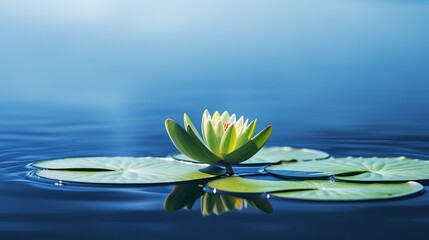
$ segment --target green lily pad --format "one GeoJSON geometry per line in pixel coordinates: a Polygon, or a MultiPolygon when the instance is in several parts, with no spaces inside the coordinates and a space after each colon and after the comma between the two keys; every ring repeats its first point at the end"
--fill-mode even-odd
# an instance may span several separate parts
{"type": "Polygon", "coordinates": [[[308,180],[304,182],[308,184],[309,189],[298,191],[289,191],[273,193],[270,195],[277,197],[294,199],[328,201],[351,201],[366,200],[387,199],[407,196],[421,191],[424,187],[420,184],[416,182],[394,183],[363,183],[336,182],[325,180],[308,180]]]}
{"type": "Polygon", "coordinates": [[[283,162],[282,164],[267,166],[265,170],[275,175],[289,177],[334,176],[335,179],[351,181],[374,182],[399,181],[424,180],[429,180],[429,162],[427,161],[406,158],[402,157],[398,158],[353,158],[334,158],[318,161],[296,162],[283,162]]]}
{"type": "Polygon", "coordinates": [[[211,181],[206,185],[209,187],[220,191],[236,193],[254,194],[280,191],[289,190],[297,190],[306,189],[307,185],[302,181],[286,181],[264,180],[260,180],[238,177],[227,177],[211,181]]]}
{"type": "MultiPolygon", "coordinates": [[[[327,153],[317,150],[301,148],[293,148],[284,146],[282,147],[264,147],[251,158],[241,163],[240,165],[253,164],[261,164],[276,163],[282,161],[290,161],[295,160],[300,161],[325,159],[331,156],[327,153]]],[[[190,158],[181,153],[172,155],[172,157],[178,160],[188,161],[193,162],[198,162],[190,158]]]]}
{"type": "Polygon", "coordinates": [[[328,153],[317,150],[302,148],[293,148],[284,146],[282,147],[268,147],[262,149],[250,159],[243,163],[246,164],[259,164],[274,163],[282,161],[290,161],[295,160],[299,161],[312,160],[326,159],[330,156],[328,153]]]}
{"type": "Polygon", "coordinates": [[[422,185],[416,182],[396,183],[364,183],[335,182],[327,180],[284,181],[259,180],[236,177],[229,177],[216,180],[209,182],[207,186],[224,192],[239,193],[268,193],[273,196],[284,198],[307,200],[330,201],[349,201],[366,200],[385,199],[401,197],[416,193],[423,189],[422,185]]]}
{"type": "Polygon", "coordinates": [[[207,164],[201,164],[178,162],[171,158],[135,157],[89,157],[85,158],[69,158],[57,160],[50,160],[37,162],[31,165],[39,169],[34,172],[38,176],[51,179],[73,182],[86,183],[115,184],[153,184],[179,182],[192,180],[212,178],[224,174],[222,169],[215,167],[211,167],[207,164]]]}

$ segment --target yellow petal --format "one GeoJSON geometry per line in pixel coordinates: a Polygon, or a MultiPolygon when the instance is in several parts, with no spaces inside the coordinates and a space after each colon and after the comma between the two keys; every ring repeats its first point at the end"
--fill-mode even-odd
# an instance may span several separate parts
{"type": "Polygon", "coordinates": [[[236,131],[234,125],[230,125],[227,129],[223,136],[221,140],[220,146],[220,150],[222,155],[226,155],[234,150],[236,145],[237,139],[236,131]]]}
{"type": "Polygon", "coordinates": [[[205,141],[209,147],[212,152],[219,156],[220,156],[219,146],[220,142],[217,137],[215,131],[213,127],[212,122],[208,121],[207,121],[205,125],[205,141]]]}

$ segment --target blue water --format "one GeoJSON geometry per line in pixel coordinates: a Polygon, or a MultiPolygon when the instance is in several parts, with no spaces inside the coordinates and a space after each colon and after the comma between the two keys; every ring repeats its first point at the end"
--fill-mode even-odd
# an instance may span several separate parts
{"type": "Polygon", "coordinates": [[[299,239],[424,239],[429,235],[429,196],[427,192],[410,198],[375,202],[323,203],[269,199],[274,209],[270,215],[249,207],[241,211],[232,211],[219,216],[201,216],[198,202],[191,211],[166,212],[163,207],[164,199],[175,186],[137,187],[98,187],[74,185],[65,183],[61,186],[31,176],[28,164],[38,160],[78,156],[165,156],[175,151],[165,132],[163,122],[168,117],[181,121],[183,112],[187,112],[193,119],[199,119],[204,109],[235,112],[259,120],[259,128],[272,123],[274,131],[268,145],[284,145],[319,149],[337,156],[405,156],[429,160],[429,1],[364,0],[292,1],[175,1],[140,2],[136,1],[32,1],[22,2],[7,0],[0,3],[0,239],[144,239],[198,237],[206,239],[257,238],[277,237],[299,239]]]}

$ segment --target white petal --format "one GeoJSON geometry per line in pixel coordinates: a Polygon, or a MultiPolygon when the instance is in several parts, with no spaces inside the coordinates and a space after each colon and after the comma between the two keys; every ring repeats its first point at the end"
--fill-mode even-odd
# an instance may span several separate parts
{"type": "Polygon", "coordinates": [[[243,131],[247,128],[249,123],[248,124],[249,120],[247,117],[244,123],[243,130],[243,131]]]}
{"type": "Polygon", "coordinates": [[[229,119],[229,113],[226,111],[224,111],[221,116],[221,119],[223,124],[227,123],[227,122],[229,119]]]}
{"type": "Polygon", "coordinates": [[[236,122],[236,115],[234,114],[228,119],[228,123],[231,124],[235,124],[236,122]]]}
{"type": "Polygon", "coordinates": [[[222,139],[224,132],[224,127],[220,118],[218,118],[215,123],[214,125],[214,129],[218,138],[219,142],[219,144],[221,139],[222,139]]]}
{"type": "Polygon", "coordinates": [[[201,129],[202,135],[205,135],[205,126],[206,122],[211,121],[211,117],[210,112],[206,109],[203,114],[201,125],[201,129]]]}
{"type": "Polygon", "coordinates": [[[245,119],[242,117],[244,116],[240,117],[238,121],[235,123],[236,133],[237,131],[237,135],[238,137],[241,133],[243,128],[243,120],[245,119]]]}
{"type": "Polygon", "coordinates": [[[210,114],[208,110],[206,109],[203,114],[203,118],[209,116],[210,116],[210,114]]]}

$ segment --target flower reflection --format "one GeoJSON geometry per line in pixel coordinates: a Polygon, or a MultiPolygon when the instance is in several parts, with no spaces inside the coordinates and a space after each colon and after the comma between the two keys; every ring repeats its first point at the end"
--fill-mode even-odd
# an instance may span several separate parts
{"type": "Polygon", "coordinates": [[[198,199],[200,199],[200,207],[202,216],[216,215],[220,215],[227,212],[246,209],[249,205],[266,213],[272,213],[273,210],[271,205],[267,199],[258,197],[244,198],[228,195],[212,194],[206,193],[203,189],[205,183],[191,183],[178,184],[166,198],[164,204],[165,211],[176,211],[182,209],[190,210],[198,199]]]}

